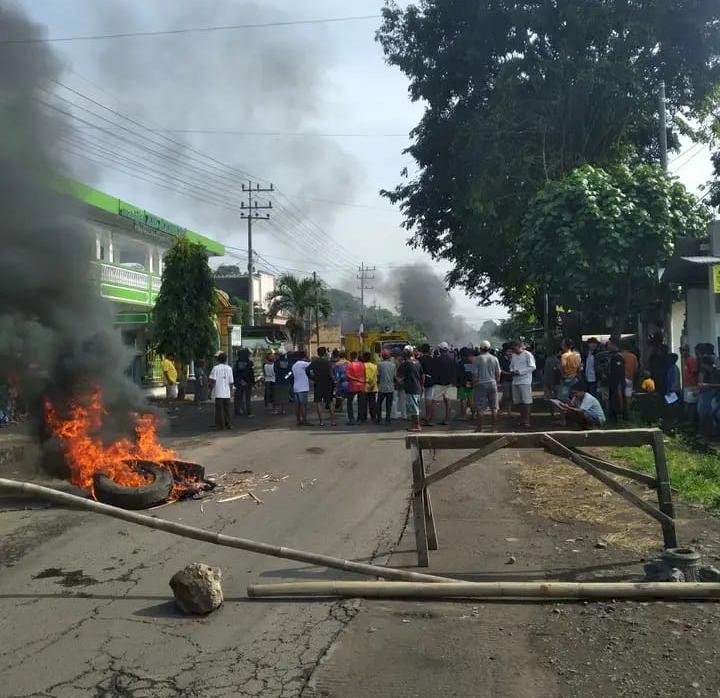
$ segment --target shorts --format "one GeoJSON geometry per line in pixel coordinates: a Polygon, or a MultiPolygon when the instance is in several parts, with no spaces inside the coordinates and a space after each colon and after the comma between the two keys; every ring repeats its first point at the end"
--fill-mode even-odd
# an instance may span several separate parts
{"type": "Polygon", "coordinates": [[[632,397],[633,395],[633,380],[626,377],[625,382],[625,397],[632,397]]]}
{"type": "Polygon", "coordinates": [[[434,387],[432,386],[428,386],[430,387],[425,387],[423,395],[424,400],[427,402],[431,402],[433,399],[433,395],[434,387]]]}
{"type": "Polygon", "coordinates": [[[497,384],[494,382],[485,382],[477,384],[475,388],[475,406],[480,411],[489,410],[495,412],[498,408],[498,397],[497,384]]]}
{"type": "Polygon", "coordinates": [[[332,388],[323,388],[319,390],[315,388],[314,395],[314,402],[320,404],[318,403],[323,403],[328,410],[334,398],[332,388]]]}
{"type": "Polygon", "coordinates": [[[420,413],[420,396],[417,394],[412,394],[406,393],[405,397],[406,411],[408,417],[419,417],[420,413]]]}
{"type": "Polygon", "coordinates": [[[473,399],[473,389],[468,387],[460,386],[457,390],[458,399],[467,401],[473,399]]]}
{"type": "Polygon", "coordinates": [[[295,398],[295,402],[298,404],[307,404],[309,397],[309,391],[305,391],[301,392],[294,392],[295,398]]]}
{"type": "Polygon", "coordinates": [[[432,400],[436,402],[442,401],[450,398],[449,392],[451,387],[450,385],[435,385],[432,389],[432,400]]]}
{"type": "Polygon", "coordinates": [[[274,387],[274,404],[283,404],[289,402],[289,384],[280,384],[276,383],[274,387]]]}
{"type": "Polygon", "coordinates": [[[178,396],[178,383],[170,384],[165,386],[166,392],[166,399],[176,399],[178,396]]]}
{"type": "Polygon", "coordinates": [[[529,384],[518,384],[512,383],[512,399],[514,404],[530,405],[533,401],[532,394],[532,386],[529,384]]]}

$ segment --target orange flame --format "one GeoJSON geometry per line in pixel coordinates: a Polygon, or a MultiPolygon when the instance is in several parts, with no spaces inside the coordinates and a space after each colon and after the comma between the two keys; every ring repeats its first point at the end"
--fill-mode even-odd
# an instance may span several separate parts
{"type": "Polygon", "coordinates": [[[103,415],[107,413],[104,407],[100,391],[96,390],[85,400],[75,400],[71,403],[66,415],[62,416],[49,400],[45,400],[45,421],[50,430],[60,439],[69,469],[71,482],[80,487],[93,491],[93,479],[96,473],[103,473],[119,484],[127,486],[138,486],[147,484],[147,478],[133,467],[132,462],[136,460],[150,460],[159,462],[165,460],[177,460],[175,451],[163,447],[157,440],[155,415],[150,414],[136,415],[136,440],[125,438],[105,445],[98,433],[102,425],[103,415]]]}

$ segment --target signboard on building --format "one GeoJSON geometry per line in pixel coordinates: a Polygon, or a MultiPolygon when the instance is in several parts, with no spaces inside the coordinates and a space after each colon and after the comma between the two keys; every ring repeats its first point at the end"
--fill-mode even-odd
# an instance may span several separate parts
{"type": "Polygon", "coordinates": [[[240,347],[242,344],[242,326],[233,326],[231,330],[231,347],[240,347]]]}
{"type": "Polygon", "coordinates": [[[717,265],[713,265],[712,270],[713,290],[715,294],[720,294],[720,264],[715,264],[717,265]]]}

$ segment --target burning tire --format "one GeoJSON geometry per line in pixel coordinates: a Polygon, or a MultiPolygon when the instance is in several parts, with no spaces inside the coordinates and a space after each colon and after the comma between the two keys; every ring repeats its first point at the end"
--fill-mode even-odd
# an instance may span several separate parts
{"type": "Polygon", "coordinates": [[[173,488],[174,481],[171,471],[149,461],[136,461],[135,466],[138,470],[153,477],[147,484],[139,486],[126,486],[119,484],[103,473],[97,473],[94,477],[94,493],[97,500],[101,502],[126,509],[144,509],[162,503],[168,499],[173,488]]]}

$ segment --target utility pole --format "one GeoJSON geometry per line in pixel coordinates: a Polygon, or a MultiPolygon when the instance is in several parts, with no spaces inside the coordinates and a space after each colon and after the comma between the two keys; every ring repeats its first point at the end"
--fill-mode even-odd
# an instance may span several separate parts
{"type": "Polygon", "coordinates": [[[365,290],[373,290],[373,286],[367,285],[367,281],[374,279],[374,272],[376,271],[376,267],[369,267],[361,263],[358,274],[360,294],[360,324],[359,333],[361,337],[361,342],[364,346],[364,328],[365,298],[365,290]]]}
{"type": "Polygon", "coordinates": [[[319,318],[318,297],[318,293],[319,289],[318,286],[317,273],[313,270],[313,280],[315,288],[315,301],[314,310],[315,322],[316,338],[317,346],[316,351],[320,346],[320,337],[319,318]]]}
{"type": "Polygon", "coordinates": [[[667,172],[668,166],[667,139],[667,127],[666,104],[665,82],[661,80],[659,88],[659,103],[660,125],[659,144],[660,142],[660,157],[663,170],[667,172]]]}
{"type": "Polygon", "coordinates": [[[269,201],[266,205],[259,205],[257,201],[253,201],[253,194],[273,192],[274,188],[272,184],[267,188],[261,188],[258,183],[253,187],[252,181],[248,179],[248,185],[242,184],[242,191],[247,194],[247,208],[244,202],[241,202],[241,212],[240,217],[247,220],[248,275],[248,283],[249,325],[253,326],[255,321],[254,308],[255,299],[254,294],[253,271],[254,273],[254,257],[252,241],[252,228],[253,220],[269,220],[270,214],[261,214],[260,211],[271,209],[273,204],[269,201]]]}

